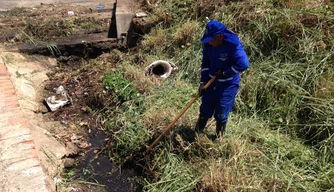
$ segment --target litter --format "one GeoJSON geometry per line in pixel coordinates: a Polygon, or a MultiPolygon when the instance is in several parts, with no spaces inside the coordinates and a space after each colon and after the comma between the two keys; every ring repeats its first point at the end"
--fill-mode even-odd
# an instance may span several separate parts
{"type": "Polygon", "coordinates": [[[55,111],[64,106],[72,103],[72,100],[63,86],[59,86],[58,88],[54,88],[56,95],[49,96],[49,97],[44,99],[48,107],[51,111],[55,111]]]}
{"type": "Polygon", "coordinates": [[[136,14],[136,18],[140,18],[147,17],[147,14],[144,12],[139,12],[137,13],[136,14]]]}
{"type": "Polygon", "coordinates": [[[68,11],[68,15],[74,15],[74,11],[68,11]]]}
{"type": "Polygon", "coordinates": [[[96,7],[96,8],[101,9],[105,8],[104,7],[103,5],[99,5],[97,6],[96,7]]]}

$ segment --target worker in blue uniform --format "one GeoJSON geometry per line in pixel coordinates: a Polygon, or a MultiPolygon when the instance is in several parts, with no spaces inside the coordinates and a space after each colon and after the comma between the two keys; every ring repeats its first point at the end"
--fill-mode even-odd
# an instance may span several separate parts
{"type": "Polygon", "coordinates": [[[200,108],[199,118],[197,122],[195,130],[198,132],[202,132],[207,124],[208,119],[214,115],[216,122],[216,133],[219,138],[224,134],[229,114],[232,109],[239,86],[240,82],[240,74],[249,67],[249,63],[248,58],[242,44],[239,39],[238,36],[231,31],[223,24],[215,20],[212,20],[207,23],[205,33],[201,41],[204,43],[203,48],[203,53],[201,71],[201,80],[199,88],[199,92],[202,96],[202,102],[200,108]],[[204,86],[214,75],[218,78],[205,90],[204,86]]]}

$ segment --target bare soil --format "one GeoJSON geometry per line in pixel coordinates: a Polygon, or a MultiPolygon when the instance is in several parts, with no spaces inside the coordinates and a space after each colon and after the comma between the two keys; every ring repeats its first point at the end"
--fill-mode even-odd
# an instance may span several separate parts
{"type": "MultiPolygon", "coordinates": [[[[134,178],[138,177],[133,169],[122,169],[122,171],[114,171],[119,168],[113,166],[108,157],[104,155],[104,149],[107,148],[111,140],[111,135],[104,133],[102,128],[104,120],[99,111],[104,111],[105,107],[111,107],[113,98],[110,95],[104,94],[103,77],[106,71],[112,70],[116,70],[115,60],[111,54],[103,54],[95,59],[87,60],[77,56],[62,57],[58,58],[58,64],[55,70],[49,74],[49,80],[46,84],[43,95],[53,94],[55,88],[61,85],[67,90],[73,102],[69,105],[62,108],[54,112],[45,113],[45,117],[51,120],[60,122],[68,128],[65,130],[52,130],[51,134],[56,136],[58,140],[66,145],[74,145],[77,150],[78,154],[75,153],[69,154],[65,157],[75,159],[76,168],[75,173],[72,179],[92,182],[96,182],[107,187],[98,189],[100,190],[114,191],[137,191],[141,188],[136,185],[134,178]],[[80,153],[85,155],[78,155],[80,153]],[[132,180],[127,179],[132,178],[132,180]]],[[[86,186],[93,187],[88,185],[75,186],[85,191],[89,189],[86,186]]],[[[73,171],[70,166],[67,172],[73,171]]]]}
{"type": "MultiPolygon", "coordinates": [[[[73,131],[77,130],[83,133],[88,133],[93,128],[99,128],[102,126],[98,114],[94,114],[93,110],[103,109],[104,105],[103,90],[102,78],[106,70],[111,69],[116,67],[111,63],[112,59],[106,54],[104,54],[94,60],[85,60],[78,56],[59,57],[58,61],[58,65],[54,71],[48,74],[49,80],[45,87],[44,94],[45,96],[54,94],[54,89],[62,85],[69,94],[72,100],[71,104],[60,109],[54,112],[47,113],[48,118],[53,120],[58,121],[67,126],[72,126],[73,131]],[[106,62],[102,61],[106,59],[106,62]],[[86,130],[83,132],[80,130],[86,130]]],[[[64,139],[64,142],[69,141],[70,138],[59,136],[64,139]]],[[[66,135],[68,134],[56,133],[62,135],[66,135]]]]}
{"type": "Polygon", "coordinates": [[[112,12],[114,5],[114,1],[104,1],[103,3],[104,9],[98,9],[96,7],[97,3],[75,4],[56,4],[42,5],[30,8],[17,8],[7,11],[0,12],[0,41],[9,41],[14,42],[21,41],[42,40],[47,41],[53,38],[75,36],[85,34],[108,32],[111,24],[112,12]],[[31,38],[27,37],[28,34],[31,38]]]}

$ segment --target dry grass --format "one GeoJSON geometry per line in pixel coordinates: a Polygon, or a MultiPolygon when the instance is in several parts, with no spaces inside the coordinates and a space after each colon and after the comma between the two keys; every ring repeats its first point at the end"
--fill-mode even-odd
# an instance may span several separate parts
{"type": "Polygon", "coordinates": [[[227,173],[229,172],[228,168],[224,166],[219,162],[218,162],[214,159],[212,159],[208,164],[207,172],[205,173],[199,182],[199,188],[204,190],[208,192],[219,192],[226,191],[227,189],[227,183],[229,183],[229,177],[227,177],[227,173]]]}
{"type": "MultiPolygon", "coordinates": [[[[159,174],[155,179],[148,181],[146,187],[153,191],[169,191],[177,183],[182,185],[193,184],[191,180],[183,181],[180,177],[169,173],[179,173],[179,167],[173,166],[169,167],[165,166],[170,160],[177,160],[175,165],[182,161],[189,167],[194,178],[200,178],[196,187],[196,191],[305,191],[332,190],[332,180],[331,173],[333,168],[329,143],[333,141],[332,136],[328,135],[325,146],[329,149],[319,155],[315,155],[315,150],[305,145],[297,138],[297,134],[291,135],[286,134],[295,131],[305,131],[294,125],[301,122],[305,124],[326,124],[321,130],[314,126],[320,133],[330,130],[329,126],[333,125],[332,116],[332,105],[329,101],[333,96],[330,49],[333,49],[325,33],[330,30],[328,23],[331,17],[326,16],[320,9],[313,10],[309,7],[309,3],[318,8],[324,2],[312,1],[282,0],[270,1],[260,0],[238,1],[224,1],[224,6],[216,7],[221,2],[215,1],[197,0],[190,8],[185,6],[189,1],[181,3],[173,1],[159,1],[157,7],[174,17],[170,26],[160,23],[142,40],[142,47],[137,65],[126,68],[125,74],[139,90],[146,92],[147,87],[156,85],[145,82],[141,69],[136,71],[135,67],[142,67],[157,59],[174,60],[181,69],[178,73],[157,86],[145,96],[139,129],[148,129],[150,139],[160,132],[173,120],[195,93],[200,69],[200,51],[202,45],[199,41],[206,19],[202,17],[192,21],[194,14],[181,14],[184,7],[184,13],[199,6],[215,11],[204,13],[224,22],[241,37],[251,61],[251,69],[242,76],[242,84],[237,101],[237,111],[231,114],[226,135],[221,143],[208,139],[214,131],[214,120],[208,124],[208,129],[193,141],[189,141],[179,132],[170,135],[153,150],[158,156],[153,161],[154,169],[159,174]],[[165,156],[158,155],[163,149],[165,156]],[[193,44],[190,46],[181,46],[189,43],[193,44]],[[181,8],[176,10],[175,5],[181,8]]],[[[192,129],[198,116],[199,100],[179,120],[175,126],[179,131],[183,128],[192,129]]],[[[133,105],[130,109],[136,109],[133,105]]]]}
{"type": "Polygon", "coordinates": [[[334,76],[333,72],[328,72],[321,77],[319,81],[319,88],[315,95],[320,98],[331,99],[333,102],[334,100],[334,81],[333,83],[334,76]]]}
{"type": "Polygon", "coordinates": [[[152,28],[156,26],[157,25],[168,26],[172,21],[172,19],[169,14],[165,12],[161,9],[154,9],[154,10],[151,15],[147,18],[143,19],[134,19],[134,25],[135,29],[137,32],[145,34],[150,32],[152,28]]]}
{"type": "Polygon", "coordinates": [[[200,26],[198,22],[189,20],[185,22],[181,27],[177,28],[177,30],[174,34],[174,38],[178,46],[187,45],[189,46],[194,40],[195,42],[195,36],[194,34],[198,33],[200,28],[198,27],[200,26]]]}
{"type": "Polygon", "coordinates": [[[197,17],[211,17],[214,13],[219,11],[223,6],[224,2],[220,0],[196,0],[196,13],[197,17]]]}
{"type": "Polygon", "coordinates": [[[316,188],[313,182],[308,182],[307,179],[301,179],[300,176],[306,177],[311,180],[314,179],[312,174],[302,175],[313,168],[305,167],[314,155],[311,150],[299,143],[290,139],[284,135],[277,132],[262,128],[262,124],[258,121],[246,120],[240,120],[229,129],[234,133],[226,135],[222,143],[213,142],[205,137],[201,136],[187,149],[192,157],[202,157],[200,158],[192,158],[193,170],[200,170],[201,179],[198,184],[198,191],[290,191],[298,191],[308,186],[310,190],[316,188]]]}
{"type": "Polygon", "coordinates": [[[144,117],[145,119],[144,124],[147,129],[152,133],[160,134],[168,125],[174,118],[177,114],[177,110],[175,107],[171,106],[161,106],[159,107],[152,107],[145,112],[144,117]]]}
{"type": "Polygon", "coordinates": [[[261,189],[261,184],[257,174],[255,172],[255,168],[252,173],[248,170],[253,166],[257,162],[261,162],[262,161],[259,153],[255,150],[248,147],[246,140],[236,140],[228,138],[225,138],[222,143],[212,143],[212,141],[201,138],[197,141],[202,150],[202,154],[197,154],[202,157],[207,157],[209,160],[198,162],[201,166],[200,170],[204,170],[202,176],[199,182],[199,189],[206,191],[247,191],[253,189],[261,189]]]}
{"type": "Polygon", "coordinates": [[[145,36],[144,40],[141,43],[145,50],[158,51],[165,51],[165,50],[171,42],[170,41],[170,35],[168,31],[160,28],[155,28],[151,31],[150,36],[145,36]]]}
{"type": "Polygon", "coordinates": [[[148,76],[145,75],[145,71],[142,69],[132,65],[126,65],[123,67],[125,71],[126,71],[124,75],[128,80],[132,82],[132,84],[140,93],[144,94],[148,94],[148,95],[152,93],[155,87],[160,86],[164,83],[160,80],[156,78],[148,76]]]}

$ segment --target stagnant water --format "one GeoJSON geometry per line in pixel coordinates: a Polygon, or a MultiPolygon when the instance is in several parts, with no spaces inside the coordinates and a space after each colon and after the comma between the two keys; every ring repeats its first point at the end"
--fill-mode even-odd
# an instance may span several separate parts
{"type": "Polygon", "coordinates": [[[97,152],[104,148],[105,144],[105,140],[106,136],[104,132],[100,130],[92,130],[92,136],[88,139],[88,143],[92,143],[90,149],[85,152],[85,156],[79,158],[80,163],[76,168],[76,179],[84,180],[88,182],[97,183],[104,186],[105,191],[116,192],[134,192],[141,191],[142,187],[136,183],[136,180],[139,175],[133,169],[127,168],[120,168],[114,167],[112,163],[107,156],[102,153],[97,152]]]}

